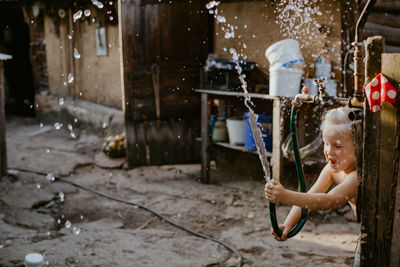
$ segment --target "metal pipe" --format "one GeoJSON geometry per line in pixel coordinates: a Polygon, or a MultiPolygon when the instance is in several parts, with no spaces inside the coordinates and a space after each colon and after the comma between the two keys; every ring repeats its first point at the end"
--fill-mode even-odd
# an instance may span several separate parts
{"type": "Polygon", "coordinates": [[[363,75],[364,75],[362,66],[363,62],[363,51],[362,49],[363,43],[359,42],[360,28],[364,27],[369,10],[374,6],[376,0],[368,0],[365,5],[357,21],[355,32],[355,42],[351,43],[355,47],[354,52],[354,93],[353,97],[349,102],[349,106],[352,107],[362,108],[364,100],[363,91],[364,82],[363,79],[363,75]]]}
{"type": "Polygon", "coordinates": [[[348,115],[348,117],[351,121],[358,120],[359,120],[363,118],[364,110],[362,109],[352,110],[348,115]]]}
{"type": "Polygon", "coordinates": [[[364,74],[362,66],[363,62],[363,52],[362,48],[363,44],[362,42],[354,42],[352,45],[355,47],[354,52],[354,85],[354,92],[353,97],[350,101],[349,103],[351,107],[363,107],[364,98],[363,95],[363,88],[364,82],[363,80],[364,74]]]}

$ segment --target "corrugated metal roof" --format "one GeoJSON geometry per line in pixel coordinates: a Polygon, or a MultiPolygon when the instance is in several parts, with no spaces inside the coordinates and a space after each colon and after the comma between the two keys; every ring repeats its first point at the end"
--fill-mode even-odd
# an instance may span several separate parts
{"type": "Polygon", "coordinates": [[[0,60],[7,60],[12,59],[12,56],[7,54],[0,53],[0,60]]]}

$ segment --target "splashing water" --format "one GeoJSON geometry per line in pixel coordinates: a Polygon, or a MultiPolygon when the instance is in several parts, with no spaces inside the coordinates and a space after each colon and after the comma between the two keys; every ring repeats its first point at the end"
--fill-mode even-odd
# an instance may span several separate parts
{"type": "Polygon", "coordinates": [[[74,80],[74,78],[71,72],[70,74],[69,72],[68,77],[68,83],[70,83],[71,84],[74,80]]]}
{"type": "Polygon", "coordinates": [[[100,9],[102,9],[104,6],[101,2],[96,0],[92,0],[93,5],[94,5],[100,9]]]}
{"type": "Polygon", "coordinates": [[[65,193],[61,192],[59,194],[60,201],[63,202],[64,202],[64,194],[65,193]]]}
{"type": "Polygon", "coordinates": [[[52,182],[56,181],[55,180],[55,175],[51,173],[48,173],[47,175],[47,179],[52,182]]]}
{"type": "Polygon", "coordinates": [[[79,235],[81,231],[82,230],[78,227],[76,227],[74,226],[72,230],[75,235],[79,235]]]}
{"type": "Polygon", "coordinates": [[[57,122],[57,123],[54,124],[54,128],[57,130],[60,130],[62,126],[62,124],[57,122]]]}
{"type": "Polygon", "coordinates": [[[73,21],[75,22],[81,18],[83,13],[83,12],[84,11],[81,10],[77,11],[77,12],[73,14],[73,21]]]}
{"type": "MultiPolygon", "coordinates": [[[[265,176],[264,177],[267,183],[271,180],[270,168],[264,143],[261,130],[257,125],[257,121],[258,117],[251,106],[254,106],[253,102],[252,102],[247,89],[247,83],[245,80],[245,76],[242,72],[239,62],[239,55],[234,48],[230,48],[229,51],[236,66],[236,70],[244,93],[244,105],[248,108],[249,112],[249,119],[254,139],[265,176]]],[[[211,1],[205,6],[208,10],[213,12],[209,12],[210,14],[214,14],[214,18],[217,19],[217,22],[226,24],[226,20],[225,17],[218,15],[218,10],[216,7],[220,4],[216,1],[211,1]],[[214,10],[211,9],[215,8],[214,10]]],[[[225,33],[225,39],[234,38],[235,34],[235,26],[227,24],[226,27],[222,26],[221,28],[225,33]]],[[[242,55],[245,60],[246,57],[242,55]]]]}
{"type": "Polygon", "coordinates": [[[78,50],[76,49],[78,48],[74,48],[74,58],[79,59],[81,56],[78,50]]]}

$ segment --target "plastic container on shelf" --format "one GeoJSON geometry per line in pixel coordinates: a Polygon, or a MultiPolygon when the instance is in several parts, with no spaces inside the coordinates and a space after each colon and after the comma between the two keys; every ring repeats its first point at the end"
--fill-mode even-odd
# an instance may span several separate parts
{"type": "MultiPolygon", "coordinates": [[[[257,124],[260,126],[263,140],[265,144],[265,147],[267,151],[272,151],[272,116],[265,114],[256,114],[258,115],[257,124]]],[[[254,140],[250,123],[249,118],[249,114],[247,111],[244,116],[245,120],[245,139],[244,143],[245,145],[245,149],[250,150],[257,150],[254,140]]]]}
{"type": "Polygon", "coordinates": [[[228,132],[229,140],[230,144],[235,145],[244,145],[245,137],[245,122],[242,116],[240,117],[233,117],[226,119],[228,132]]]}
{"type": "Polygon", "coordinates": [[[304,71],[299,69],[293,68],[270,68],[269,87],[269,94],[273,96],[280,96],[293,97],[300,92],[300,88],[301,81],[304,71]]]}
{"type": "Polygon", "coordinates": [[[217,120],[214,125],[211,138],[213,142],[226,142],[228,138],[227,129],[226,123],[224,118],[222,117],[218,117],[217,120]]]}
{"type": "Polygon", "coordinates": [[[294,39],[284,39],[273,44],[269,46],[266,50],[265,55],[268,60],[270,64],[270,68],[279,68],[283,67],[290,68],[294,67],[295,68],[303,68],[299,66],[304,66],[304,59],[302,54],[300,48],[298,41],[294,39]]]}

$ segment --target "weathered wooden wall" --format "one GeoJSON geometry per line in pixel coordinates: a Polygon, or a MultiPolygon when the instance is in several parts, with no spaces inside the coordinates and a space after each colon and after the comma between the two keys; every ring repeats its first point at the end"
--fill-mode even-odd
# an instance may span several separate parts
{"type": "MultiPolygon", "coordinates": [[[[229,52],[229,48],[235,48],[235,50],[248,56],[248,60],[255,61],[263,72],[268,75],[269,63],[265,55],[265,50],[272,44],[280,40],[287,38],[293,38],[298,40],[307,66],[304,77],[315,77],[315,61],[323,58],[332,61],[332,70],[334,73],[334,79],[338,81],[339,93],[341,89],[342,73],[342,1],[334,0],[336,1],[318,1],[317,5],[309,1],[309,4],[303,7],[303,12],[307,8],[318,9],[320,13],[308,11],[301,14],[304,14],[310,14],[311,22],[302,22],[300,18],[293,12],[290,16],[282,13],[283,7],[287,4],[282,1],[244,1],[221,3],[218,7],[219,15],[226,17],[226,23],[235,26],[235,37],[226,39],[225,34],[221,27],[226,25],[215,22],[215,47],[214,51],[217,56],[228,59],[232,57],[229,52]],[[295,22],[291,26],[290,22],[295,22]]],[[[302,15],[302,19],[307,17],[302,15]]]]}
{"type": "MultiPolygon", "coordinates": [[[[106,21],[102,20],[102,16],[96,15],[96,7],[92,6],[87,8],[91,10],[91,14],[88,18],[83,15],[81,20],[73,21],[73,13],[79,11],[78,7],[67,6],[64,10],[66,14],[65,18],[60,18],[57,13],[46,13],[44,20],[44,27],[46,42],[46,48],[49,82],[50,92],[63,98],[68,96],[89,101],[118,109],[122,109],[122,99],[120,69],[120,58],[117,16],[113,17],[110,24],[110,16],[106,16],[106,21]],[[96,52],[96,28],[103,27],[106,29],[106,36],[107,56],[98,56],[96,52]],[[67,82],[69,73],[75,78],[72,83],[67,82]],[[79,52],[80,58],[74,58],[74,48],[79,52]]],[[[98,12],[106,12],[106,10],[101,10],[98,12]]],[[[115,8],[118,2],[114,2],[115,8]]]]}
{"type": "Polygon", "coordinates": [[[400,2],[393,0],[378,0],[375,4],[370,13],[366,22],[364,30],[364,37],[367,37],[377,35],[381,35],[385,37],[386,43],[385,52],[390,53],[400,53],[400,2]]]}
{"type": "MultiPolygon", "coordinates": [[[[396,255],[399,250],[399,244],[395,242],[396,238],[393,229],[399,229],[393,218],[398,217],[398,210],[394,210],[396,187],[398,179],[399,130],[398,126],[399,122],[398,102],[396,106],[384,101],[381,111],[373,113],[369,111],[368,103],[365,107],[362,168],[362,174],[361,187],[358,206],[361,216],[361,266],[395,266],[399,265],[390,265],[391,257],[396,255]]],[[[380,38],[370,38],[365,42],[366,52],[366,83],[370,82],[379,72],[383,73],[397,89],[400,80],[399,55],[389,54],[382,54],[384,50],[384,40],[380,38]],[[381,53],[383,61],[380,63],[381,53]]]]}

